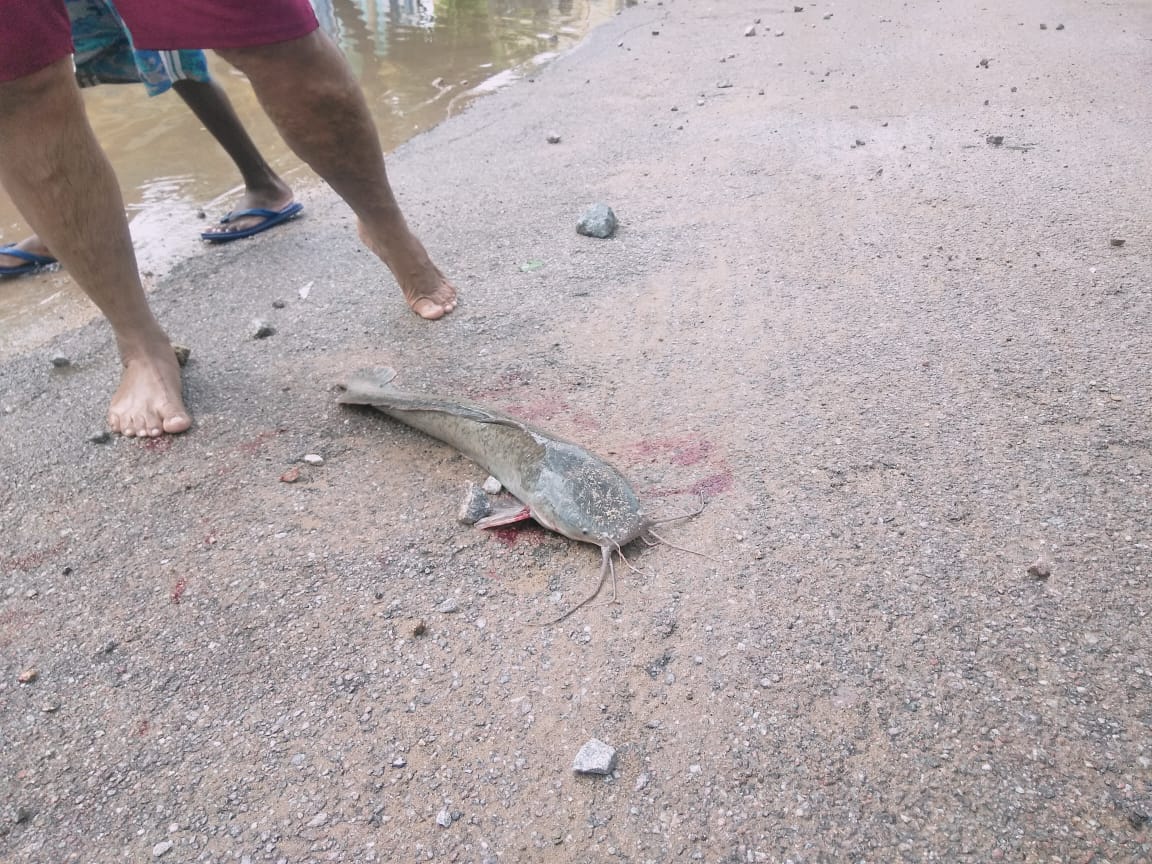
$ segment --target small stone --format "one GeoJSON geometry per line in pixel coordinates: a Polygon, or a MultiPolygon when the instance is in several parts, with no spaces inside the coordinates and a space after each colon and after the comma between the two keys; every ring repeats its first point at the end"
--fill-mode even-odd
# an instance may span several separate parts
{"type": "Polygon", "coordinates": [[[1043,30],[1047,30],[1047,24],[1042,22],[1039,25],[1039,29],[1043,30]]]}
{"type": "Polygon", "coordinates": [[[64,368],[71,365],[71,361],[69,357],[61,353],[56,353],[51,356],[50,361],[53,367],[58,368],[64,368]]]}
{"type": "Polygon", "coordinates": [[[561,137],[555,133],[547,135],[546,139],[547,143],[552,144],[559,144],[561,141],[561,137]]]}
{"type": "Polygon", "coordinates": [[[776,31],[775,30],[774,36],[777,37],[782,37],[785,35],[784,31],[780,30],[776,31]]]}
{"type": "Polygon", "coordinates": [[[251,322],[250,329],[252,338],[257,339],[262,339],[267,338],[275,334],[276,330],[267,322],[261,319],[255,319],[251,322]]]}
{"type": "Polygon", "coordinates": [[[1119,238],[1112,238],[1110,241],[1110,245],[1113,247],[1121,247],[1125,245],[1125,239],[1119,238]]]}
{"type": "Polygon", "coordinates": [[[1051,576],[1050,566],[1044,559],[1038,560],[1028,567],[1027,574],[1034,579],[1039,580],[1046,580],[1051,576]]]}
{"type": "Polygon", "coordinates": [[[794,13],[798,13],[803,11],[804,7],[799,5],[795,5],[793,8],[794,13]]]}
{"type": "Polygon", "coordinates": [[[1055,28],[1055,30],[1060,31],[1064,30],[1065,29],[1065,25],[1061,23],[1058,23],[1055,28]]]}
{"type": "Polygon", "coordinates": [[[833,13],[830,12],[823,15],[823,20],[829,20],[833,17],[833,13]]]}
{"type": "Polygon", "coordinates": [[[274,299],[271,304],[273,308],[278,309],[282,309],[286,307],[286,302],[282,299],[274,299]]]}
{"type": "Polygon", "coordinates": [[[37,680],[39,673],[36,668],[27,668],[19,674],[17,679],[20,684],[30,684],[37,680]]]}
{"type": "Polygon", "coordinates": [[[755,36],[757,31],[755,25],[752,25],[746,28],[743,35],[746,37],[751,37],[755,36]]]}
{"type": "Polygon", "coordinates": [[[978,66],[982,68],[987,68],[991,62],[989,58],[983,58],[979,61],[978,66]]]}
{"type": "Polygon", "coordinates": [[[444,614],[452,614],[458,612],[460,608],[458,601],[454,598],[447,598],[437,606],[437,611],[444,614]]]}
{"type": "Polygon", "coordinates": [[[300,468],[295,466],[282,474],[279,478],[280,482],[290,484],[297,482],[300,477],[300,468]]]}
{"type": "Polygon", "coordinates": [[[16,824],[23,824],[31,820],[33,813],[28,807],[18,806],[13,815],[13,822],[16,824]]]}
{"type": "Polygon", "coordinates": [[[577,226],[577,232],[582,235],[604,239],[610,238],[615,233],[617,226],[617,220],[615,214],[608,205],[601,203],[596,203],[586,209],[577,226]]]}
{"type": "Polygon", "coordinates": [[[417,619],[412,626],[411,632],[414,637],[418,637],[424,635],[427,630],[426,622],[422,619],[417,619]]]}
{"type": "Polygon", "coordinates": [[[497,478],[490,476],[483,482],[481,489],[482,488],[484,492],[490,495],[498,495],[502,490],[502,484],[497,478]]]}
{"type": "Polygon", "coordinates": [[[770,678],[766,677],[760,679],[760,686],[765,689],[771,687],[772,682],[770,678]]]}
{"type": "Polygon", "coordinates": [[[575,773],[605,775],[609,774],[616,768],[617,756],[615,749],[600,740],[593,738],[583,745],[577,754],[571,768],[575,773]]]}
{"type": "Polygon", "coordinates": [[[391,764],[393,768],[404,768],[407,764],[406,760],[403,757],[399,756],[393,760],[391,764]]]}
{"type": "Polygon", "coordinates": [[[855,146],[862,147],[866,146],[866,142],[862,139],[857,138],[855,141],[855,146]]]}
{"type": "Polygon", "coordinates": [[[989,145],[996,147],[1003,145],[1004,139],[1004,135],[990,135],[985,139],[989,145]]]}
{"type": "Polygon", "coordinates": [[[490,514],[491,508],[488,497],[481,487],[469,482],[457,514],[458,521],[464,524],[472,525],[490,514]]]}
{"type": "Polygon", "coordinates": [[[730,80],[723,80],[717,81],[716,85],[715,85],[717,89],[727,89],[732,87],[733,85],[730,80]]]}
{"type": "Polygon", "coordinates": [[[445,84],[445,79],[442,77],[437,77],[431,82],[432,86],[438,88],[442,88],[445,84]]]}
{"type": "Polygon", "coordinates": [[[699,106],[703,106],[705,103],[705,99],[698,99],[696,103],[698,107],[699,106]]]}
{"type": "Polygon", "coordinates": [[[172,841],[165,840],[154,845],[152,852],[153,857],[159,858],[166,854],[172,849],[174,845],[172,841]]]}
{"type": "Polygon", "coordinates": [[[61,707],[59,700],[52,699],[42,703],[40,707],[44,713],[55,713],[61,707]]]}
{"type": "Polygon", "coordinates": [[[307,454],[302,457],[304,462],[310,465],[319,466],[324,464],[324,460],[323,457],[317,454],[307,454]]]}
{"type": "Polygon", "coordinates": [[[320,812],[313,816],[308,823],[308,827],[313,828],[317,828],[322,826],[328,821],[328,814],[325,812],[320,812]]]}
{"type": "Polygon", "coordinates": [[[290,761],[292,766],[296,768],[303,768],[307,762],[307,756],[303,753],[297,753],[292,756],[290,761]]]}
{"type": "Polygon", "coordinates": [[[182,367],[186,366],[190,358],[191,352],[191,348],[185,345],[174,343],[171,344],[178,363],[182,367]]]}
{"type": "Polygon", "coordinates": [[[650,781],[650,776],[646,771],[637,776],[634,786],[634,791],[641,791],[647,787],[650,781]]]}
{"type": "Polygon", "coordinates": [[[92,435],[87,439],[90,443],[99,444],[105,444],[112,440],[111,432],[106,431],[102,431],[92,435]]]}
{"type": "Polygon", "coordinates": [[[436,816],[436,823],[443,828],[447,828],[451,826],[452,822],[452,814],[447,808],[443,808],[436,816]]]}

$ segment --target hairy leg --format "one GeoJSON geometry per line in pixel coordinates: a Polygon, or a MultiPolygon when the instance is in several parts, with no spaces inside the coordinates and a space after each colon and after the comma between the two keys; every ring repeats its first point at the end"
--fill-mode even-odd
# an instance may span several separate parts
{"type": "MultiPolygon", "coordinates": [[[[259,209],[281,210],[293,201],[293,195],[291,190],[266,161],[242,124],[224,90],[214,81],[182,80],[173,81],[173,88],[222,147],[235,164],[240,173],[246,188],[245,196],[236,209],[259,209]]],[[[259,217],[240,217],[223,226],[207,230],[232,232],[246,229],[262,221],[259,217]]]]}
{"type": "Polygon", "coordinates": [[[73,75],[70,56],[27,76],[0,83],[0,181],[25,218],[108,319],[114,331],[124,368],[121,381],[107,416],[112,429],[127,435],[153,436],[184,431],[192,424],[182,401],[179,367],[169,341],[150,311],[139,277],[117,180],[88,123],[73,75]]]}
{"type": "Polygon", "coordinates": [[[261,103],[287,142],[349,205],[359,218],[361,239],[389,266],[413,311],[424,318],[437,319],[456,307],[456,290],[433,263],[421,243],[409,229],[388,182],[380,142],[362,93],[342,53],[319,29],[301,39],[253,48],[218,50],[219,54],[248,76],[261,103]]]}

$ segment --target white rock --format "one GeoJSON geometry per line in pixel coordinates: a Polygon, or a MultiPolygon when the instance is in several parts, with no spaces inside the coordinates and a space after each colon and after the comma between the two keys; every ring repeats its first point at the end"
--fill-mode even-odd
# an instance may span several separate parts
{"type": "Polygon", "coordinates": [[[446,807],[437,814],[436,820],[437,824],[444,828],[450,827],[452,823],[451,813],[446,807]]]}
{"type": "Polygon", "coordinates": [[[500,493],[503,487],[499,480],[495,477],[489,476],[482,485],[483,491],[490,495],[495,495],[500,493]]]}
{"type": "Polygon", "coordinates": [[[165,840],[154,845],[152,852],[153,857],[160,857],[166,854],[173,848],[174,844],[170,841],[165,840]]]}
{"type": "Polygon", "coordinates": [[[583,745],[577,754],[572,766],[574,772],[580,774],[593,774],[606,775],[611,773],[616,766],[617,756],[615,749],[600,740],[593,738],[583,745]]]}
{"type": "Polygon", "coordinates": [[[307,454],[303,456],[303,461],[311,465],[321,465],[325,463],[323,457],[317,454],[307,454]]]}

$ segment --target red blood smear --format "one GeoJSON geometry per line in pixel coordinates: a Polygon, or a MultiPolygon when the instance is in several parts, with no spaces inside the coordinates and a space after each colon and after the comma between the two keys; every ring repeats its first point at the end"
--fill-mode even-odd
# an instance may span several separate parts
{"type": "Polygon", "coordinates": [[[175,605],[179,605],[182,597],[187,587],[187,583],[185,579],[181,578],[175,584],[171,592],[171,602],[175,605]]]}
{"type": "Polygon", "coordinates": [[[165,453],[171,448],[173,440],[173,436],[169,435],[162,435],[157,437],[145,439],[144,446],[149,452],[160,453],[165,453]]]}

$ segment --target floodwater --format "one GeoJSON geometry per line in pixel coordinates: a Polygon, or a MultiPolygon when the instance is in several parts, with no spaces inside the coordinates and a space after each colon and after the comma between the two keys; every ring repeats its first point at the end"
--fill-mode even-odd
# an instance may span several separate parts
{"type": "MultiPolygon", "coordinates": [[[[322,26],[342,47],[369,101],[386,152],[465,107],[470,100],[523,76],[551,57],[574,46],[590,28],[614,15],[623,0],[312,0],[322,26]]],[[[177,261],[208,250],[198,237],[208,221],[224,214],[242,187],[235,167],[174,92],[149,99],[140,85],[107,85],[83,90],[89,118],[116,171],[128,210],[137,255],[146,284],[164,275],[177,261]]],[[[93,317],[95,310],[66,273],[57,271],[0,280],[0,355],[30,348],[93,317]]],[[[284,145],[258,105],[247,81],[213,56],[209,65],[268,162],[297,190],[319,181],[284,145]]],[[[0,189],[0,243],[15,243],[31,232],[0,189]]]]}

